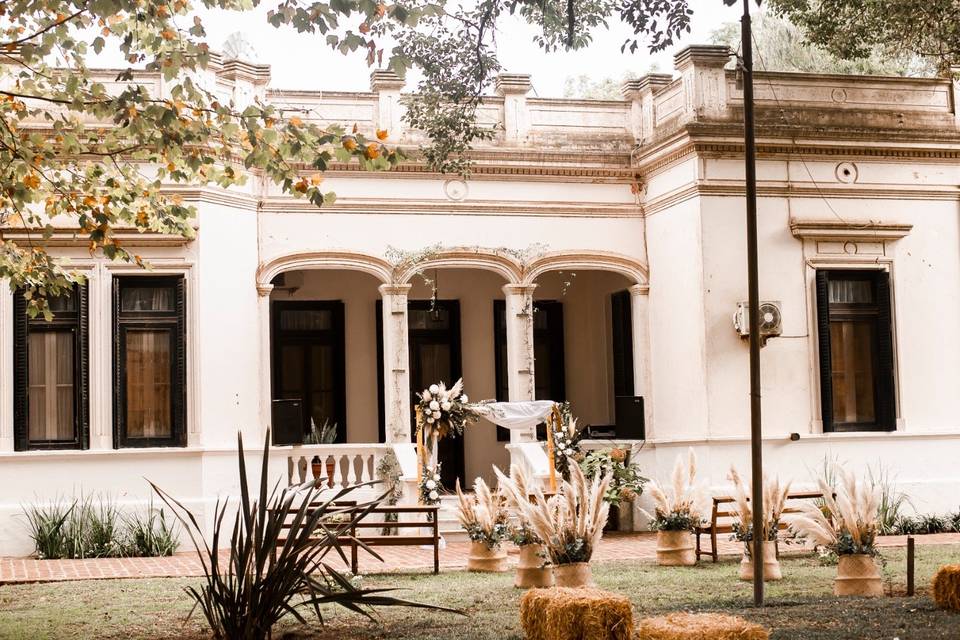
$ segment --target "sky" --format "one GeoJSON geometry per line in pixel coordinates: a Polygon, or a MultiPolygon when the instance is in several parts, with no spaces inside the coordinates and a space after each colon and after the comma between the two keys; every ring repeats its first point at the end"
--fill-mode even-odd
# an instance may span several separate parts
{"type": "MultiPolygon", "coordinates": [[[[545,54],[531,39],[535,29],[516,16],[504,19],[497,34],[498,56],[505,72],[532,74],[533,94],[542,97],[561,97],[567,77],[585,74],[598,80],[608,77],[619,79],[629,72],[640,76],[655,65],[659,72],[668,73],[673,70],[672,57],[675,52],[686,45],[708,43],[711,32],[723,23],[739,20],[741,8],[724,6],[720,0],[691,0],[694,11],[692,30],[674,50],[652,55],[642,48],[633,54],[620,52],[620,46],[629,34],[626,28],[595,32],[593,44],[589,48],[575,52],[545,54]]],[[[363,51],[343,56],[326,46],[319,35],[298,34],[293,29],[276,29],[266,23],[266,7],[244,13],[211,12],[201,14],[211,47],[218,50],[231,33],[241,32],[257,52],[258,62],[271,64],[272,68],[272,88],[283,89],[363,91],[369,89],[370,68],[366,65],[363,51]]]]}

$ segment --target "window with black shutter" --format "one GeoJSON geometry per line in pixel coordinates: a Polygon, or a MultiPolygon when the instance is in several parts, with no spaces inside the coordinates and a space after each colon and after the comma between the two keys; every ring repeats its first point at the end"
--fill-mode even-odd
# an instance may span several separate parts
{"type": "Polygon", "coordinates": [[[62,295],[48,300],[53,317],[49,321],[42,316],[30,318],[27,313],[27,304],[20,290],[14,294],[14,443],[16,450],[43,449],[83,449],[88,447],[89,437],[88,402],[87,285],[76,285],[62,295]]]}
{"type": "Polygon", "coordinates": [[[895,404],[889,277],[886,271],[856,271],[822,270],[817,272],[816,285],[821,392],[821,409],[824,432],[895,430],[895,404]]]}
{"type": "Polygon", "coordinates": [[[186,446],[186,395],[185,284],[183,276],[146,277],[142,275],[114,278],[113,297],[114,335],[114,445],[121,447],[186,446]]]}
{"type": "MultiPolygon", "coordinates": [[[[534,302],[533,326],[535,370],[535,399],[561,401],[566,399],[565,382],[563,306],[559,301],[540,300],[534,302]]],[[[508,401],[507,345],[506,330],[506,308],[504,300],[494,300],[494,325],[496,397],[498,401],[508,401]]],[[[497,441],[509,441],[509,430],[497,426],[497,441]]],[[[545,430],[538,427],[538,438],[545,439],[545,430]]]]}

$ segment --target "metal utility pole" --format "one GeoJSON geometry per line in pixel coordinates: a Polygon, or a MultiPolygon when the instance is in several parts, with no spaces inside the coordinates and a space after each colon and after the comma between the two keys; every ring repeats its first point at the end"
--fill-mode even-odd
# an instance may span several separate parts
{"type": "Polygon", "coordinates": [[[760,331],[757,231],[757,198],[752,36],[749,0],[743,0],[742,35],[742,54],[745,172],[748,280],[750,397],[751,418],[752,516],[753,545],[752,556],[753,562],[754,602],[755,606],[762,606],[764,599],[763,564],[763,494],[760,365],[760,331]]]}

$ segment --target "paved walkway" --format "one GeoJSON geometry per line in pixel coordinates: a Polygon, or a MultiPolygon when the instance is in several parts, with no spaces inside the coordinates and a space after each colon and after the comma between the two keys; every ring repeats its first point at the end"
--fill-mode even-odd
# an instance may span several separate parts
{"type": "MultiPolygon", "coordinates": [[[[0,558],[0,583],[36,582],[116,578],[191,577],[204,575],[195,552],[180,552],[171,557],[161,558],[125,558],[74,560],[38,560],[30,558],[0,558]]],[[[377,550],[383,558],[383,563],[361,551],[360,572],[364,574],[393,572],[428,571],[432,568],[432,548],[404,547],[384,547],[377,550]]],[[[655,561],[656,535],[649,533],[611,534],[604,537],[593,558],[598,561],[629,560],[655,561]]],[[[466,566],[469,542],[452,542],[440,551],[441,569],[460,569],[466,566]]],[[[916,536],[917,544],[960,544],[960,533],[916,536]]],[[[722,536],[719,542],[721,556],[735,556],[741,554],[741,545],[722,536]]],[[[885,547],[906,546],[906,536],[891,536],[879,539],[879,545],[885,547]]],[[[330,564],[339,569],[346,569],[338,557],[330,556],[330,564]]],[[[226,561],[228,554],[221,552],[222,559],[226,561]]],[[[510,545],[509,550],[514,553],[517,549],[510,545]]]]}

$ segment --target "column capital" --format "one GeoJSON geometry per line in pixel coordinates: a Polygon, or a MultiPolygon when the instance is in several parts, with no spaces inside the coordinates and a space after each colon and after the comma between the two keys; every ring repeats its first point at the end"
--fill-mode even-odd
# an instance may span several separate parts
{"type": "Polygon", "coordinates": [[[372,92],[377,93],[384,91],[401,91],[405,85],[405,80],[392,70],[374,70],[370,76],[370,88],[372,92]]]}
{"type": "Polygon", "coordinates": [[[728,45],[689,45],[674,55],[674,67],[681,71],[688,66],[695,66],[721,68],[725,67],[730,60],[732,54],[728,45]]]}
{"type": "Polygon", "coordinates": [[[270,295],[274,288],[274,285],[270,283],[263,284],[257,284],[257,290],[259,297],[266,297],[270,295]]]}
{"type": "Polygon", "coordinates": [[[529,74],[515,73],[501,73],[496,77],[495,86],[496,94],[501,96],[512,95],[526,95],[532,86],[531,77],[529,74]]]}
{"type": "Polygon", "coordinates": [[[627,80],[621,84],[620,91],[626,100],[636,100],[647,93],[655,93],[672,82],[674,77],[670,74],[647,74],[639,78],[627,80]]]}
{"type": "Polygon", "coordinates": [[[627,288],[632,297],[633,296],[649,295],[649,284],[635,284],[627,288]]]}
{"type": "Polygon", "coordinates": [[[535,290],[538,285],[534,283],[529,284],[509,284],[503,285],[502,290],[505,295],[532,296],[535,290]]]}
{"type": "Polygon", "coordinates": [[[412,287],[412,285],[408,283],[404,284],[398,284],[386,283],[381,285],[377,288],[381,296],[402,296],[406,297],[412,287]]]}

